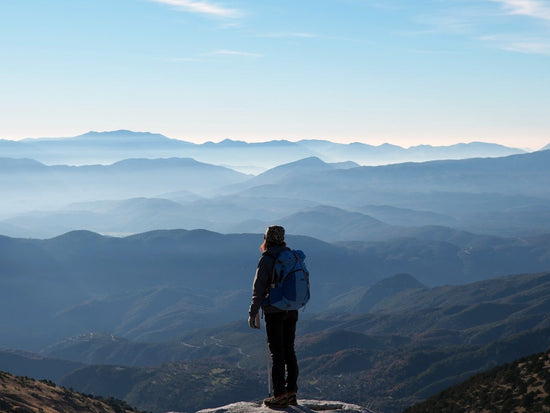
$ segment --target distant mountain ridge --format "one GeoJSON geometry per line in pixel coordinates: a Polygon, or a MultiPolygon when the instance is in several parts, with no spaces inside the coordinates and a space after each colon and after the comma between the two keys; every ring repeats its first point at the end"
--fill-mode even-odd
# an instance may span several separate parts
{"type": "Polygon", "coordinates": [[[116,130],[114,131],[107,131],[103,132],[95,131],[91,131],[73,138],[62,138],[56,139],[73,139],[81,141],[87,140],[91,141],[96,140],[101,140],[110,141],[138,139],[138,141],[148,141],[152,142],[172,140],[164,135],[156,133],[144,132],[136,132],[129,130],[116,130]]]}
{"type": "Polygon", "coordinates": [[[474,142],[443,146],[422,145],[405,148],[389,144],[384,144],[376,146],[358,142],[347,144],[336,143],[324,140],[302,140],[294,142],[286,140],[275,140],[263,142],[248,142],[226,139],[218,143],[210,142],[197,144],[178,139],[172,139],[160,134],[125,130],[100,132],[93,131],[71,138],[49,138],[27,139],[19,141],[0,140],[0,148],[5,157],[26,157],[50,164],[55,163],[81,164],[98,163],[112,163],[128,157],[191,157],[204,162],[218,164],[244,165],[265,170],[278,165],[317,155],[327,162],[338,162],[351,161],[364,165],[377,165],[410,161],[423,161],[437,159],[454,159],[474,157],[501,156],[526,152],[522,150],[491,143],[474,142]]]}

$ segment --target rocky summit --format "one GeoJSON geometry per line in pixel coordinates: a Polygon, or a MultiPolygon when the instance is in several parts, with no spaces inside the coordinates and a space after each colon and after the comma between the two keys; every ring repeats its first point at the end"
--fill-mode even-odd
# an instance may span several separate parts
{"type": "MultiPolygon", "coordinates": [[[[298,400],[298,406],[290,406],[285,409],[277,409],[278,412],[294,412],[313,413],[322,411],[324,413],[375,413],[371,410],[357,405],[334,401],[304,400],[298,400]]],[[[271,413],[276,411],[267,407],[259,402],[239,402],[216,408],[200,410],[198,413],[271,413]]]]}

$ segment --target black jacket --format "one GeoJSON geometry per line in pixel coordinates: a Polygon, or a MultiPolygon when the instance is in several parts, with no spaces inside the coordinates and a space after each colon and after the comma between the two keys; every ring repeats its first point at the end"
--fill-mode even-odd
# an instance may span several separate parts
{"type": "MultiPolygon", "coordinates": [[[[273,246],[263,253],[259,261],[256,272],[253,284],[253,291],[252,298],[249,310],[249,315],[255,317],[269,291],[270,285],[272,278],[273,269],[275,262],[275,257],[277,257],[281,251],[289,248],[285,246],[273,246]]],[[[270,306],[262,307],[265,313],[282,312],[283,310],[270,306]]]]}

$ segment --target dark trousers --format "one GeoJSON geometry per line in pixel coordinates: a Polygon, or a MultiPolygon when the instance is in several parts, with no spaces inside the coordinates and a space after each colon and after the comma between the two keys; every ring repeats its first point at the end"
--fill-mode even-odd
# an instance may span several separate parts
{"type": "Polygon", "coordinates": [[[298,318],[298,310],[269,313],[265,313],[265,320],[268,342],[272,360],[272,376],[274,395],[276,397],[286,392],[297,392],[298,366],[294,348],[296,325],[298,318]],[[286,380],[285,377],[285,369],[286,371],[286,380]]]}

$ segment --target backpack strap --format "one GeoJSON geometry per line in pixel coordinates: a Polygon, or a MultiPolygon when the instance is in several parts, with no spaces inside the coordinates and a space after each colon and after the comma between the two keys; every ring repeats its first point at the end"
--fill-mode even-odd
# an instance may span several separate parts
{"type": "Polygon", "coordinates": [[[274,255],[275,254],[268,253],[266,250],[265,254],[273,258],[274,260],[271,277],[269,285],[269,289],[273,286],[275,285],[275,280],[277,279],[277,275],[275,271],[276,263],[282,251],[288,250],[290,251],[295,255],[294,251],[287,247],[285,247],[286,249],[281,250],[278,254],[274,255]]]}
{"type": "Polygon", "coordinates": [[[266,294],[268,293],[272,286],[274,286],[275,276],[275,265],[279,254],[275,255],[266,252],[265,254],[273,258],[274,262],[273,264],[271,278],[269,283],[268,290],[266,294]]]}

